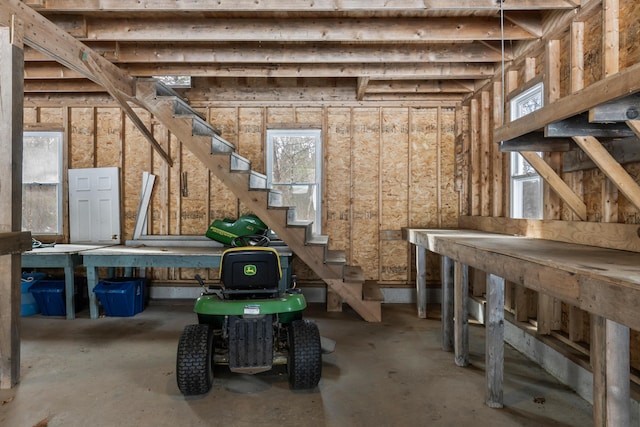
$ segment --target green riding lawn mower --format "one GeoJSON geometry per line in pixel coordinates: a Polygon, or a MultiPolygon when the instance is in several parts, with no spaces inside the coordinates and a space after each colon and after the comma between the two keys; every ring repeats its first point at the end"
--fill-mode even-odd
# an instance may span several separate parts
{"type": "Polygon", "coordinates": [[[321,376],[322,364],[321,338],[316,324],[302,317],[307,304],[304,295],[295,287],[295,277],[287,283],[281,280],[282,276],[279,254],[273,247],[268,247],[269,239],[263,234],[237,235],[228,240],[232,247],[223,252],[220,267],[220,286],[206,286],[200,277],[195,277],[205,290],[195,303],[194,311],[197,315],[198,323],[186,326],[180,338],[177,353],[177,384],[183,395],[199,395],[207,393],[213,385],[213,365],[227,365],[232,372],[254,374],[271,370],[274,365],[286,365],[290,387],[294,389],[311,389],[317,386],[321,376]]]}

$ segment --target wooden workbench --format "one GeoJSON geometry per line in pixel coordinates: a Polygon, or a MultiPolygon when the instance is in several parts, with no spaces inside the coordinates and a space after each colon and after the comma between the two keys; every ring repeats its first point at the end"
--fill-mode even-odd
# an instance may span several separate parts
{"type": "MultiPolygon", "coordinates": [[[[607,339],[592,341],[593,366],[594,372],[594,422],[605,405],[609,425],[624,425],[630,419],[629,364],[629,327],[640,331],[640,253],[517,236],[490,233],[472,230],[405,229],[405,238],[416,246],[418,294],[424,300],[426,250],[443,255],[442,268],[443,349],[449,350],[453,343],[456,365],[464,366],[468,365],[468,325],[467,320],[468,266],[487,272],[487,315],[486,328],[487,404],[492,407],[502,407],[503,346],[504,334],[504,282],[507,280],[553,297],[591,313],[593,324],[602,323],[607,339]]],[[[426,301],[418,301],[418,306],[426,305],[426,301]]]]}
{"type": "MultiPolygon", "coordinates": [[[[150,267],[189,268],[219,268],[221,257],[226,247],[144,247],[111,246],[82,252],[83,263],[87,270],[87,282],[89,298],[90,316],[94,319],[98,317],[98,307],[94,289],[99,280],[98,275],[98,267],[107,267],[143,268],[150,267]]],[[[283,276],[281,285],[287,284],[290,277],[289,262],[292,252],[288,246],[273,246],[279,253],[283,276]]]]}
{"type": "Polygon", "coordinates": [[[84,251],[96,249],[103,247],[105,245],[56,244],[55,246],[49,247],[34,248],[31,250],[23,253],[21,258],[22,268],[63,268],[65,276],[65,295],[66,319],[75,319],[75,307],[74,292],[75,288],[74,273],[74,268],[83,264],[82,255],[84,251]]]}

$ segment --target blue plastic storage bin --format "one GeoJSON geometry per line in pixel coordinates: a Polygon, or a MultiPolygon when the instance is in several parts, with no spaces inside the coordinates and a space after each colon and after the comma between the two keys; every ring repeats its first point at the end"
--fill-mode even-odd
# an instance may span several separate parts
{"type": "Polygon", "coordinates": [[[21,316],[31,316],[40,313],[40,309],[36,300],[30,290],[30,288],[41,280],[46,279],[46,273],[33,272],[31,273],[22,273],[21,280],[21,316]]]}
{"type": "Polygon", "coordinates": [[[42,314],[48,316],[66,316],[65,295],[64,296],[65,280],[42,280],[31,286],[30,290],[34,297],[39,307],[42,314]]]}
{"type": "Polygon", "coordinates": [[[112,278],[98,283],[94,288],[94,292],[102,305],[106,316],[125,317],[133,316],[138,313],[144,310],[146,278],[112,278]]]}

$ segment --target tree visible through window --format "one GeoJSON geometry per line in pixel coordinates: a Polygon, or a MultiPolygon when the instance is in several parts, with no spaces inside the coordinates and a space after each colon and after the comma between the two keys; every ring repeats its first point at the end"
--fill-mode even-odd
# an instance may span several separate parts
{"type": "Polygon", "coordinates": [[[62,146],[63,140],[61,132],[24,132],[23,137],[23,155],[22,230],[30,231],[34,234],[62,234],[62,146]]]}
{"type": "Polygon", "coordinates": [[[299,220],[311,220],[314,224],[314,233],[320,233],[321,219],[320,203],[321,199],[321,130],[267,130],[267,180],[273,189],[282,192],[284,205],[296,207],[296,215],[299,220]]]}

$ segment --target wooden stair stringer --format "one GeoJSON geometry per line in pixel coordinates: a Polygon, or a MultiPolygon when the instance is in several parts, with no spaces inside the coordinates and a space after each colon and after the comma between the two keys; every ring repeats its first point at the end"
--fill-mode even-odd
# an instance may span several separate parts
{"type": "Polygon", "coordinates": [[[337,294],[342,298],[343,302],[348,304],[352,308],[365,320],[369,322],[381,322],[382,318],[381,307],[380,301],[365,301],[362,297],[362,286],[351,286],[346,282],[341,279],[324,279],[329,289],[337,294]]]}
{"type": "Polygon", "coordinates": [[[324,251],[326,254],[326,244],[323,251],[318,251],[318,245],[306,245],[305,234],[293,227],[287,225],[286,216],[268,206],[268,189],[254,190],[249,189],[249,174],[244,172],[231,171],[231,153],[211,154],[211,144],[203,143],[202,136],[193,136],[190,121],[183,116],[174,116],[173,101],[156,96],[154,86],[147,81],[143,81],[136,88],[136,96],[138,103],[150,112],[174,134],[220,181],[230,189],[239,200],[266,223],[289,247],[306,264],[337,294],[366,321],[381,322],[381,304],[377,301],[364,301],[361,286],[352,287],[343,281],[343,265],[326,263],[324,257],[318,255],[324,251]]]}

